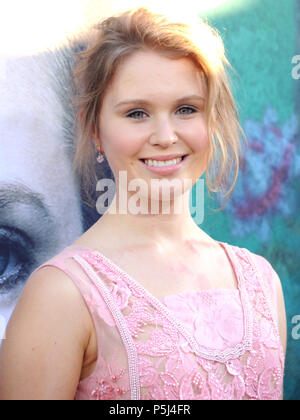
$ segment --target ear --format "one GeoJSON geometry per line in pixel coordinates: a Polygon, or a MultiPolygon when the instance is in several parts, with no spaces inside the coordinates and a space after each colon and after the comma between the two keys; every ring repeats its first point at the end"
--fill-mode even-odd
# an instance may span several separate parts
{"type": "MultiPolygon", "coordinates": [[[[99,133],[99,129],[98,131],[95,123],[92,124],[91,133],[91,139],[95,145],[95,147],[99,146],[101,149],[101,143],[99,133]]],[[[81,108],[78,113],[78,118],[81,123],[82,123],[83,114],[83,110],[81,108]]]]}
{"type": "Polygon", "coordinates": [[[99,129],[98,131],[95,125],[96,124],[93,124],[91,130],[91,139],[95,144],[96,145],[100,145],[101,141],[100,143],[99,129]]]}

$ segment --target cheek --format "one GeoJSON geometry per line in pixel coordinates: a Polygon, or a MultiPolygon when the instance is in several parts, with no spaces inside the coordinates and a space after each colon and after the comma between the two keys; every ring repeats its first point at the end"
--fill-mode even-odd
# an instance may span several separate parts
{"type": "Polygon", "coordinates": [[[188,136],[191,149],[196,153],[200,153],[203,155],[204,152],[209,150],[209,140],[207,127],[204,121],[199,123],[196,123],[192,126],[186,131],[186,135],[188,136]]]}
{"type": "Polygon", "coordinates": [[[114,156],[119,158],[117,159],[128,158],[138,155],[140,151],[143,146],[144,142],[143,138],[135,132],[128,130],[117,129],[119,130],[110,130],[105,132],[102,138],[106,146],[104,150],[107,149],[107,154],[114,156]]]}

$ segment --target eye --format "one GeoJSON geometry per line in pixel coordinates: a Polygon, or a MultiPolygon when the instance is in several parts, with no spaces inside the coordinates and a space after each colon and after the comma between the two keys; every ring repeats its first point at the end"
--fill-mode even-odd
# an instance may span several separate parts
{"type": "Polygon", "coordinates": [[[134,119],[140,120],[146,117],[147,117],[147,115],[144,111],[140,109],[135,109],[137,110],[133,110],[127,113],[126,116],[127,117],[134,119]]]}
{"type": "Polygon", "coordinates": [[[176,112],[180,114],[181,115],[189,115],[198,111],[197,110],[196,108],[191,106],[187,106],[185,105],[186,106],[181,106],[176,112]]]}
{"type": "Polygon", "coordinates": [[[6,227],[0,227],[0,301],[15,298],[15,294],[26,281],[31,271],[34,262],[32,250],[32,243],[25,234],[21,234],[19,230],[6,227]]]}

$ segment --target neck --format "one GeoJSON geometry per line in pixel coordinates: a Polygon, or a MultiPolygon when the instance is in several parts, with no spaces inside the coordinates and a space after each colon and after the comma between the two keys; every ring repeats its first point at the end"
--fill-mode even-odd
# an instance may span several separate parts
{"type": "MultiPolygon", "coordinates": [[[[145,207],[140,207],[140,211],[137,215],[129,211],[122,213],[119,206],[119,194],[116,194],[109,208],[97,223],[99,228],[106,230],[106,233],[115,238],[116,244],[123,243],[130,245],[153,246],[157,248],[169,248],[177,244],[182,244],[189,240],[194,239],[205,241],[212,239],[202,231],[195,223],[191,215],[188,207],[184,210],[180,212],[176,210],[174,201],[170,201],[169,206],[167,202],[160,201],[156,207],[157,211],[155,213],[146,211],[145,207]]],[[[149,204],[148,208],[152,208],[149,204]]]]}

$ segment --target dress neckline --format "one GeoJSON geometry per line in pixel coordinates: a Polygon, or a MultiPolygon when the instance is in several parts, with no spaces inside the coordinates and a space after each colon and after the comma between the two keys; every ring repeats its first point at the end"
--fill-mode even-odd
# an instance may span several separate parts
{"type": "Polygon", "coordinates": [[[98,258],[115,273],[121,276],[140,295],[144,295],[152,305],[167,317],[188,340],[194,350],[199,356],[209,360],[224,362],[230,359],[238,357],[247,350],[251,349],[252,344],[253,326],[252,314],[250,308],[249,298],[245,284],[241,267],[239,265],[239,260],[231,246],[224,242],[216,241],[222,246],[233,269],[236,277],[237,288],[226,288],[204,289],[203,292],[211,291],[226,292],[239,293],[243,314],[243,324],[244,334],[241,342],[233,346],[221,351],[207,348],[197,344],[189,332],[187,332],[184,326],[168,308],[162,301],[165,297],[161,299],[156,297],[109,258],[102,254],[99,250],[81,245],[71,245],[66,248],[75,248],[92,254],[98,258]]]}
{"type": "MultiPolygon", "coordinates": [[[[232,254],[229,249],[230,245],[225,242],[217,241],[216,242],[224,251],[231,266],[233,270],[237,287],[231,288],[213,288],[203,289],[173,293],[165,296],[161,298],[155,297],[151,292],[147,292],[156,299],[162,302],[166,297],[183,295],[193,293],[197,294],[206,293],[231,293],[235,294],[239,292],[240,294],[240,283],[238,275],[236,268],[236,260],[232,254]]],[[[133,284],[137,284],[142,288],[147,291],[147,289],[143,286],[128,273],[114,262],[113,260],[102,253],[102,252],[95,248],[77,244],[72,244],[65,249],[76,248],[86,251],[91,252],[95,254],[100,256],[103,260],[107,262],[109,266],[122,275],[130,279],[133,284]]]]}

